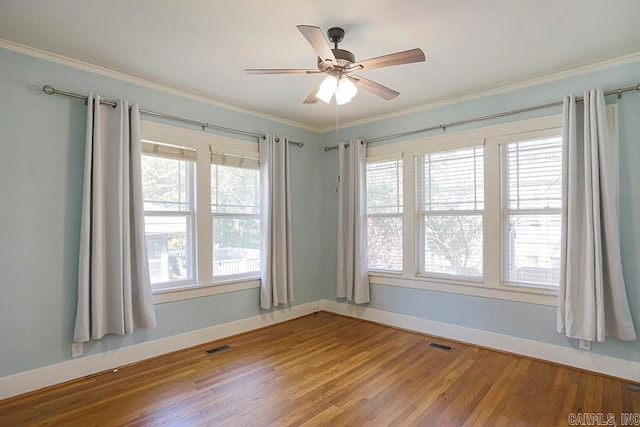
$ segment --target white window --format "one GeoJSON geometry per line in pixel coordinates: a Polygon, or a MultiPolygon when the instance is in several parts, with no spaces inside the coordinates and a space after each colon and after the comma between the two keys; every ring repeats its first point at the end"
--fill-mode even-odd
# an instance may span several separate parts
{"type": "Polygon", "coordinates": [[[172,287],[195,283],[194,230],[194,199],[195,151],[182,147],[157,144],[143,143],[143,152],[141,164],[145,221],[145,230],[150,280],[154,288],[172,287]]]}
{"type": "Polygon", "coordinates": [[[219,153],[211,153],[211,202],[213,241],[213,266],[212,273],[215,279],[222,278],[257,277],[260,271],[260,205],[259,164],[258,160],[219,153]]]}
{"type": "Polygon", "coordinates": [[[418,260],[417,271],[419,275],[438,276],[449,278],[481,280],[483,276],[483,220],[484,198],[484,147],[480,145],[470,147],[424,154],[416,157],[415,175],[416,179],[416,193],[418,260]]]}
{"type": "Polygon", "coordinates": [[[503,271],[503,282],[528,285],[557,287],[559,283],[560,263],[562,188],[562,138],[558,136],[511,142],[501,145],[502,169],[503,271]]]}
{"type": "MultiPolygon", "coordinates": [[[[562,116],[554,115],[511,122],[485,127],[368,147],[367,194],[369,237],[369,278],[372,283],[456,293],[549,305],[554,306],[560,278],[563,181],[562,116]],[[382,220],[394,223],[394,232],[381,233],[382,220]]],[[[607,106],[612,153],[617,153],[617,113],[614,105],[607,106]]]]}
{"type": "Polygon", "coordinates": [[[394,159],[367,163],[366,183],[367,187],[367,212],[368,266],[369,270],[375,270],[401,272],[403,267],[403,241],[402,237],[403,231],[403,188],[402,184],[403,174],[402,159],[394,159]]]}
{"type": "Polygon", "coordinates": [[[260,274],[260,198],[258,144],[252,141],[243,141],[191,130],[143,121],[141,132],[142,142],[142,178],[145,214],[145,231],[149,262],[149,270],[152,287],[157,296],[156,301],[162,302],[258,287],[260,274]]]}

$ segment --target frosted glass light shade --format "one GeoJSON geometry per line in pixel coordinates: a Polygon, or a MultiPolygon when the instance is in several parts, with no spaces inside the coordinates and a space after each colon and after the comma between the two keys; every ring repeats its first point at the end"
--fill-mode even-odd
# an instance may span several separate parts
{"type": "Polygon", "coordinates": [[[338,105],[342,105],[347,103],[351,101],[352,98],[346,96],[341,92],[338,89],[335,93],[336,104],[338,105]]]}
{"type": "Polygon", "coordinates": [[[346,77],[342,77],[338,83],[338,86],[336,90],[336,96],[340,95],[350,99],[356,95],[358,90],[355,84],[351,80],[346,77]]]}
{"type": "Polygon", "coordinates": [[[320,85],[317,94],[316,92],[316,97],[326,103],[330,102],[332,97],[336,90],[337,86],[337,79],[333,76],[329,75],[324,79],[320,85]]]}

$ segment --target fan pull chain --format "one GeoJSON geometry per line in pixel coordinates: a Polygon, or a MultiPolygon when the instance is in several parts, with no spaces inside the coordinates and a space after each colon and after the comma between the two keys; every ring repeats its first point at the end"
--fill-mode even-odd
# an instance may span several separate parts
{"type": "MultiPolygon", "coordinates": [[[[338,153],[340,149],[338,135],[339,115],[338,111],[339,107],[336,102],[335,105],[335,135],[336,145],[338,148],[338,153]]],[[[336,189],[336,193],[339,193],[340,180],[339,163],[340,162],[336,163],[337,167],[337,178],[336,189]]]]}

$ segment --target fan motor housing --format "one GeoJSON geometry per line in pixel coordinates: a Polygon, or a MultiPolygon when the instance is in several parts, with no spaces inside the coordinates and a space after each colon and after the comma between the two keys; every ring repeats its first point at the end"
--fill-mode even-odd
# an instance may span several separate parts
{"type": "Polygon", "coordinates": [[[333,66],[324,62],[318,57],[317,61],[319,70],[324,72],[333,68],[347,68],[353,63],[355,63],[355,57],[353,53],[349,51],[341,49],[331,49],[338,63],[333,66]]]}

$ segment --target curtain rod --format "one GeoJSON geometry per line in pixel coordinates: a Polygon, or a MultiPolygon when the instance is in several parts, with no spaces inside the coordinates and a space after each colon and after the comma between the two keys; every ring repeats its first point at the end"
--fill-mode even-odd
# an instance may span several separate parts
{"type": "MultiPolygon", "coordinates": [[[[140,113],[145,115],[158,117],[181,122],[197,126],[205,130],[205,128],[209,128],[231,133],[254,137],[260,139],[265,137],[265,135],[257,134],[241,130],[234,129],[197,121],[150,110],[139,109],[140,113]]],[[[46,85],[41,88],[43,92],[49,95],[59,95],[82,100],[87,101],[88,97],[80,94],[60,90],[56,89],[49,85],[46,85]]],[[[100,100],[100,104],[116,107],[116,102],[104,100],[100,100]]],[[[297,145],[299,147],[303,147],[304,143],[301,141],[288,141],[289,143],[297,145]]]]}
{"type": "MultiPolygon", "coordinates": [[[[550,103],[513,110],[464,120],[443,124],[421,129],[378,137],[363,141],[365,144],[414,134],[426,132],[439,129],[446,131],[447,128],[464,124],[512,115],[562,105],[564,101],[558,101],[550,103]]],[[[631,86],[605,92],[605,96],[616,94],[620,99],[623,93],[631,91],[640,91],[640,84],[635,86],[631,86]]],[[[325,152],[338,149],[338,145],[332,146],[324,147],[325,152]]],[[[576,101],[582,101],[584,97],[577,97],[576,101]]]]}

